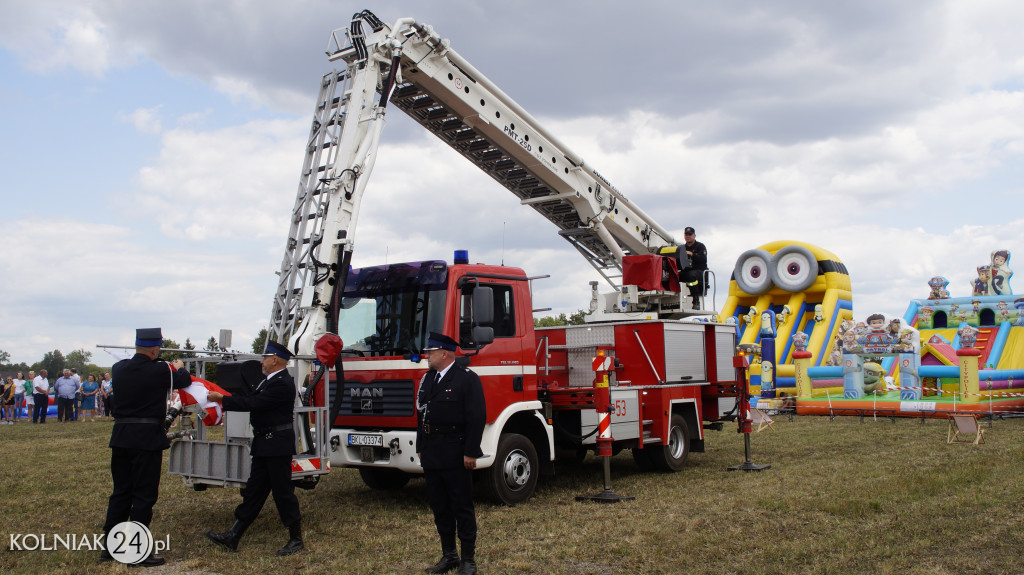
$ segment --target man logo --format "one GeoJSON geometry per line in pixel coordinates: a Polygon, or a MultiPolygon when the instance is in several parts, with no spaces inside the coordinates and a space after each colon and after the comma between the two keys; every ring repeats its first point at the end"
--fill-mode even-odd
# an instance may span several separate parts
{"type": "Polygon", "coordinates": [[[350,398],[354,399],[361,398],[368,398],[370,399],[379,398],[383,399],[384,394],[383,392],[383,388],[379,387],[354,387],[350,389],[350,398]]]}
{"type": "Polygon", "coordinates": [[[375,399],[383,400],[384,395],[382,387],[354,387],[350,389],[350,398],[354,403],[358,402],[360,406],[360,411],[365,412],[372,412],[374,409],[374,403],[375,399]]]}

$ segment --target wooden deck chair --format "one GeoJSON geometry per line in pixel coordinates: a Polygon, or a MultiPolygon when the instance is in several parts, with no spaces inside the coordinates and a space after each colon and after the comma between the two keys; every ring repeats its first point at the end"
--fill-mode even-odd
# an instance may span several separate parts
{"type": "Polygon", "coordinates": [[[954,414],[949,416],[949,426],[947,436],[947,443],[967,443],[976,445],[984,443],[984,431],[978,423],[977,416],[972,414],[954,414]]]}
{"type": "Polygon", "coordinates": [[[765,429],[771,429],[773,426],[773,421],[768,414],[757,408],[750,408],[750,413],[752,424],[758,424],[754,432],[759,432],[765,429]]]}

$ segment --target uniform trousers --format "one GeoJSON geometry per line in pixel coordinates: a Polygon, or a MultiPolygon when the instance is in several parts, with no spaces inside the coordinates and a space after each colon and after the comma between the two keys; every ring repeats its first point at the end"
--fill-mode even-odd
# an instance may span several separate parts
{"type": "Polygon", "coordinates": [[[34,405],[32,415],[33,424],[38,421],[45,423],[48,409],[49,406],[47,394],[34,393],[33,395],[34,405]]]}
{"type": "Polygon", "coordinates": [[[249,477],[245,487],[241,490],[242,502],[235,510],[235,518],[246,523],[252,523],[258,516],[268,496],[272,493],[279,515],[284,526],[289,527],[300,521],[301,517],[298,500],[294,493],[294,488],[291,475],[291,455],[282,456],[252,457],[249,477]]]}
{"type": "Polygon", "coordinates": [[[455,536],[456,532],[460,540],[476,542],[477,528],[472,497],[472,470],[461,467],[436,470],[425,470],[424,475],[428,492],[428,501],[433,512],[435,525],[438,533],[442,538],[455,536]]]}
{"type": "Polygon", "coordinates": [[[139,522],[148,526],[151,522],[154,506],[158,499],[159,486],[163,454],[162,450],[149,450],[111,447],[111,472],[113,480],[113,491],[109,499],[106,519],[103,529],[106,533],[119,523],[130,520],[139,522]]]}

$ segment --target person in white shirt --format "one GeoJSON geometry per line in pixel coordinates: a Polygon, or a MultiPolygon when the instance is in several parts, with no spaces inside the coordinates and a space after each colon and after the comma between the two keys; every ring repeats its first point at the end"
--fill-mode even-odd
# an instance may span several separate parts
{"type": "Polygon", "coordinates": [[[32,419],[33,423],[46,423],[46,417],[49,404],[48,398],[49,384],[47,377],[47,370],[42,369],[39,376],[35,377],[32,381],[34,406],[32,419]]]}
{"type": "Polygon", "coordinates": [[[17,377],[13,380],[15,385],[14,417],[13,421],[18,421],[21,416],[21,410],[24,405],[26,394],[26,382],[23,378],[23,372],[18,372],[17,377]]]}

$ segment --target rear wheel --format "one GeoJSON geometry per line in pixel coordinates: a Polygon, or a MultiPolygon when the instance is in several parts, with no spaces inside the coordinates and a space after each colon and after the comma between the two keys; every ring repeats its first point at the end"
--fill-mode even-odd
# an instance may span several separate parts
{"type": "Polygon", "coordinates": [[[483,477],[483,485],[492,500],[505,505],[513,505],[526,501],[532,494],[537,484],[539,469],[539,461],[535,447],[525,436],[518,434],[504,434],[499,439],[494,465],[484,470],[483,477]]]}
{"type": "Polygon", "coordinates": [[[654,467],[650,457],[650,453],[651,449],[641,449],[633,448],[631,450],[633,458],[638,468],[642,471],[651,471],[654,467]]]}
{"type": "Polygon", "coordinates": [[[688,427],[684,418],[677,413],[671,416],[667,445],[656,445],[648,447],[643,451],[650,451],[650,458],[655,467],[663,471],[676,472],[682,470],[688,456],[690,444],[688,427]]]}
{"type": "Polygon", "coordinates": [[[364,467],[359,467],[359,473],[361,478],[366,485],[372,489],[377,490],[394,490],[401,489],[409,482],[410,476],[401,470],[384,468],[364,467]]]}

